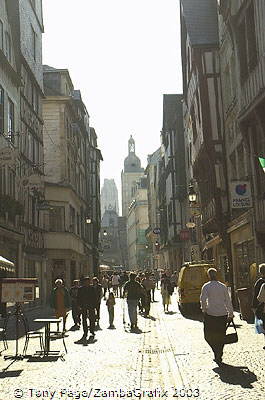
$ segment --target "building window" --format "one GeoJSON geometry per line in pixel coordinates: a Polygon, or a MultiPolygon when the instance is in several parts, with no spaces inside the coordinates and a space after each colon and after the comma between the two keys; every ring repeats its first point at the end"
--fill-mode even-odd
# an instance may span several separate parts
{"type": "Polygon", "coordinates": [[[14,113],[14,104],[9,98],[8,101],[8,138],[13,144],[14,142],[14,132],[15,128],[14,113]]]}
{"type": "Polygon", "coordinates": [[[0,85],[0,134],[4,134],[4,91],[2,87],[0,85]]]}
{"type": "Polygon", "coordinates": [[[70,222],[69,231],[73,233],[75,233],[75,227],[76,219],[75,210],[70,204],[70,222]]]}
{"type": "Polygon", "coordinates": [[[56,232],[60,232],[64,231],[64,222],[65,216],[64,211],[65,211],[64,207],[60,206],[61,207],[52,207],[52,210],[49,211],[49,230],[52,231],[56,232]]]}
{"type": "Polygon", "coordinates": [[[9,62],[11,62],[11,40],[10,36],[8,32],[6,32],[5,35],[5,54],[9,62]]]}
{"type": "Polygon", "coordinates": [[[257,51],[256,36],[255,25],[254,4],[252,1],[246,12],[244,17],[238,27],[238,44],[239,50],[240,68],[240,72],[241,80],[244,81],[257,64],[257,51]]]}
{"type": "Polygon", "coordinates": [[[4,42],[3,31],[4,33],[3,28],[3,23],[0,19],[0,48],[2,51],[4,46],[4,42]]]}

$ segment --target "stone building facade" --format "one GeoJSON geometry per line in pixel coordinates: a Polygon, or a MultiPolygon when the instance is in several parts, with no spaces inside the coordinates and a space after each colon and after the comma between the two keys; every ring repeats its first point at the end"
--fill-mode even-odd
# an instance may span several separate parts
{"type": "Polygon", "coordinates": [[[148,210],[148,217],[149,225],[145,233],[148,248],[147,249],[148,256],[149,260],[148,264],[152,270],[160,268],[160,254],[159,250],[160,242],[160,235],[161,231],[160,226],[160,219],[159,198],[158,193],[159,173],[159,164],[161,161],[161,148],[159,147],[154,153],[148,156],[147,165],[145,172],[147,177],[147,188],[148,210]]]}
{"type": "Polygon", "coordinates": [[[265,158],[264,121],[264,105],[265,91],[264,86],[265,66],[264,62],[265,42],[265,33],[263,21],[265,10],[265,4],[261,1],[233,1],[219,1],[220,54],[223,95],[227,165],[229,187],[229,221],[227,231],[230,239],[233,274],[234,288],[249,287],[254,284],[250,272],[251,266],[254,262],[259,263],[264,261],[265,251],[265,206],[264,193],[265,175],[257,157],[265,158]],[[239,190],[239,196],[249,198],[249,203],[234,203],[235,190],[239,190]]]}
{"type": "Polygon", "coordinates": [[[132,201],[129,208],[129,212],[127,220],[127,235],[128,257],[128,264],[130,270],[150,268],[149,262],[148,251],[148,246],[145,235],[145,232],[149,225],[148,214],[147,185],[147,181],[146,177],[142,177],[135,184],[132,190],[132,201]]]}
{"type": "Polygon", "coordinates": [[[43,97],[42,60],[42,36],[43,30],[42,7],[42,0],[30,1],[11,1],[1,1],[0,36],[1,67],[3,71],[0,81],[5,123],[4,128],[6,135],[1,136],[1,148],[5,147],[7,138],[9,149],[15,149],[15,157],[16,163],[10,162],[2,167],[1,175],[2,182],[1,195],[10,197],[10,201],[1,201],[5,208],[11,207],[9,211],[5,209],[2,221],[5,226],[3,231],[5,238],[2,253],[10,251],[6,248],[13,245],[13,249],[9,256],[15,263],[17,276],[38,277],[40,298],[45,299],[45,288],[42,284],[44,279],[46,264],[44,245],[43,215],[38,207],[44,198],[43,171],[43,133],[42,108],[41,101],[43,97]],[[11,236],[8,226],[13,227],[11,236]]]}
{"type": "Polygon", "coordinates": [[[224,277],[227,277],[228,267],[227,260],[229,256],[229,239],[227,234],[228,210],[226,168],[222,100],[219,53],[218,8],[216,1],[208,0],[203,0],[199,2],[195,0],[182,0],[181,5],[181,35],[184,103],[184,122],[188,169],[192,185],[197,193],[198,203],[200,210],[200,214],[196,221],[196,231],[201,257],[215,261],[221,268],[224,277]]]}
{"type": "Polygon", "coordinates": [[[97,273],[98,264],[98,239],[100,219],[99,188],[99,163],[101,156],[100,152],[97,148],[96,134],[94,129],[89,127],[89,116],[82,99],[80,91],[74,89],[68,70],[56,69],[44,65],[44,84],[45,98],[43,102],[44,131],[45,165],[45,200],[46,204],[45,219],[45,245],[48,260],[47,281],[47,287],[50,289],[55,279],[59,277],[64,279],[67,287],[71,284],[72,280],[85,275],[93,275],[97,273]]]}

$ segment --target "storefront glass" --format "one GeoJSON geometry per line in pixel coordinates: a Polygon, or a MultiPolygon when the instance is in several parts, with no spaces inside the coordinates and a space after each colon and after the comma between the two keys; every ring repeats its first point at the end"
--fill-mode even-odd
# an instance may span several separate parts
{"type": "Polygon", "coordinates": [[[236,284],[237,288],[249,287],[251,286],[250,277],[250,265],[255,261],[254,240],[248,240],[234,245],[235,255],[236,257],[237,269],[236,284]]]}

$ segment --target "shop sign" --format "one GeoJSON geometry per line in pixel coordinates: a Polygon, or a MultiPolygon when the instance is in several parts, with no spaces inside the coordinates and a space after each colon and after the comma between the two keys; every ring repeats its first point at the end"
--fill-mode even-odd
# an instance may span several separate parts
{"type": "Polygon", "coordinates": [[[248,181],[234,181],[230,183],[231,201],[231,208],[237,209],[240,208],[247,208],[252,207],[252,198],[251,193],[250,182],[248,181]]]}

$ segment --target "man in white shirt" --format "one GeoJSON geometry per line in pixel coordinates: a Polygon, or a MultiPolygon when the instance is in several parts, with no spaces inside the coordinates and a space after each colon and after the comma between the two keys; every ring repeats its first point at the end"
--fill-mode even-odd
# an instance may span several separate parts
{"type": "Polygon", "coordinates": [[[217,270],[211,267],[207,272],[210,281],[203,285],[200,297],[201,308],[204,315],[204,335],[205,339],[212,349],[215,357],[214,360],[218,365],[222,363],[223,350],[227,321],[233,319],[233,306],[226,286],[217,280],[217,270]]]}

